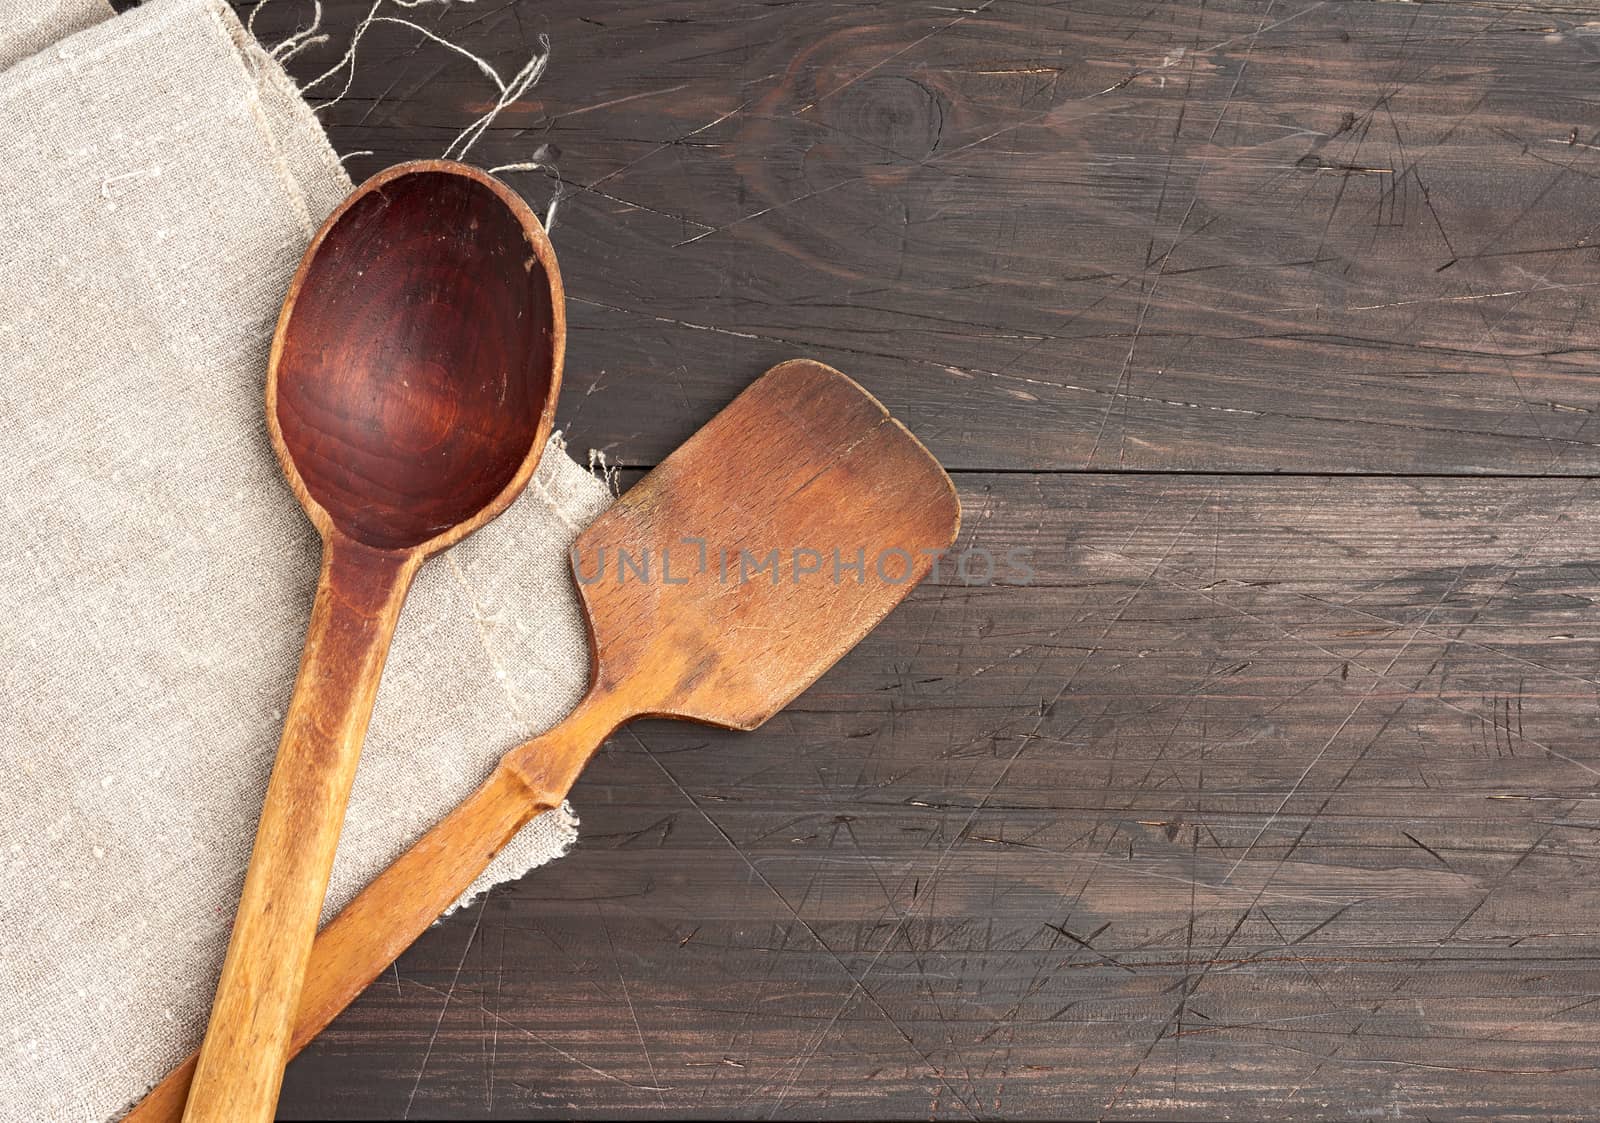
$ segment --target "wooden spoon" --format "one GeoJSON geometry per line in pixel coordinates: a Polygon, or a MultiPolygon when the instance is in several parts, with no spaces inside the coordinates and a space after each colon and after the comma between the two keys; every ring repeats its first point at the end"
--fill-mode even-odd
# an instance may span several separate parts
{"type": "Polygon", "coordinates": [[[541,225],[517,195],[484,172],[459,164],[433,160],[391,167],[356,189],[317,234],[298,269],[278,322],[266,384],[270,436],[290,485],[323,540],[323,564],[297,680],[184,1119],[234,1122],[271,1119],[289,1050],[290,1032],[358,758],[396,619],[418,565],[495,517],[520,493],[537,464],[550,428],[562,365],[565,331],[562,291],[555,258],[541,225]]]}
{"type": "MultiPolygon", "coordinates": [[[[840,373],[818,363],[797,359],[769,371],[608,510],[579,538],[572,555],[591,631],[591,688],[569,718],[506,754],[484,784],[373,881],[317,936],[291,1042],[298,1052],[473,884],[497,852],[534,816],[560,805],[589,757],[615,727],[636,716],[667,716],[749,731],[775,714],[849,650],[909,592],[956,536],[960,508],[950,480],[929,453],[865,391],[840,373]],[[753,568],[775,549],[780,555],[776,576],[753,568]],[[631,557],[618,581],[619,551],[631,557]],[[648,557],[649,579],[635,576],[648,557]]],[[[172,1123],[190,1080],[192,1060],[174,1069],[124,1122],[172,1123]]]]}

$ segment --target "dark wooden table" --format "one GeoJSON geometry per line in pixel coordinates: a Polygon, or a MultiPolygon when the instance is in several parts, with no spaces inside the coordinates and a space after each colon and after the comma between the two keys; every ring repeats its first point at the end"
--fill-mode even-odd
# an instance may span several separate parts
{"type": "MultiPolygon", "coordinates": [[[[286,1117],[1511,1118],[1592,1118],[1600,1095],[1600,679],[1600,368],[1593,288],[1600,286],[1600,3],[1432,4],[1299,0],[575,3],[482,1],[400,10],[512,74],[547,32],[554,52],[543,81],[507,107],[469,157],[495,167],[556,144],[564,191],[553,233],[569,289],[570,351],[560,419],[578,453],[597,447],[634,479],[771,363],[809,354],[868,385],[955,473],[966,509],[964,546],[1031,551],[1033,581],[930,583],[786,714],[751,736],[648,723],[613,740],[573,793],[584,824],[577,851],[431,931],[290,1069],[286,1117]]],[[[499,95],[471,62],[400,24],[374,24],[361,44],[349,93],[322,114],[357,177],[402,158],[437,155],[499,95]]],[[[337,62],[368,0],[327,0],[323,43],[291,59],[302,81],[337,62]]],[[[260,13],[262,36],[281,40],[311,8],[281,0],[260,13]]],[[[507,175],[540,202],[554,181],[533,171],[507,175]]]]}

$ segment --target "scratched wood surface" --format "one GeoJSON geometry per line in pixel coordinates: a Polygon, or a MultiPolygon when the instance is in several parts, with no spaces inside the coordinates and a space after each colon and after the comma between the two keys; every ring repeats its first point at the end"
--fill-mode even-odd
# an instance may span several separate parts
{"type": "MultiPolygon", "coordinates": [[[[558,145],[563,192],[553,233],[569,292],[570,352],[560,422],[576,447],[646,469],[773,361],[808,353],[859,377],[954,470],[968,514],[962,543],[995,553],[995,583],[943,571],[784,716],[749,736],[649,723],[613,741],[574,793],[585,826],[577,851],[436,928],[289,1070],[285,1117],[725,1117],[1407,1119],[1590,1118],[1600,1086],[1600,889],[1595,888],[1600,767],[1600,456],[1591,293],[1600,209],[1600,3],[1491,5],[1219,0],[1158,3],[481,2],[400,10],[511,75],[547,33],[555,51],[542,83],[512,103],[469,155],[491,167],[558,145]],[[1003,561],[1024,548],[1031,579],[1003,561]]],[[[437,153],[500,96],[475,64],[399,24],[373,24],[344,97],[321,112],[354,174],[437,153]]],[[[328,0],[319,44],[289,61],[304,82],[336,63],[368,2],[328,0]]],[[[257,29],[275,42],[311,12],[284,1],[262,10],[257,29]]],[[[542,172],[506,173],[541,207],[555,182],[542,172]]]]}

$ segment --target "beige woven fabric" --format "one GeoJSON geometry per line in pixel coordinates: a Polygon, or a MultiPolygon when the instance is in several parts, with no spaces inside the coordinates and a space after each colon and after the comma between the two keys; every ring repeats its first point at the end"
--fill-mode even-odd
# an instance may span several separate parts
{"type": "MultiPolygon", "coordinates": [[[[308,107],[220,0],[154,0],[113,19],[98,3],[0,0],[0,60],[35,51],[0,72],[0,680],[0,1120],[102,1120],[117,1113],[199,1041],[292,682],[318,569],[318,543],[283,482],[266,438],[261,402],[267,341],[288,279],[312,232],[350,186],[308,107]]],[[[564,559],[571,537],[607,504],[606,490],[554,446],[524,497],[495,523],[423,568],[405,609],[377,702],[334,875],[328,908],[337,907],[474,786],[504,749],[559,719],[581,692],[589,658],[564,559]]],[[[559,855],[575,836],[570,814],[540,818],[496,862],[476,891],[559,855]]]]}
{"type": "Polygon", "coordinates": [[[0,6],[0,70],[59,42],[71,33],[88,27],[110,17],[113,13],[107,0],[35,0],[31,3],[20,0],[5,0],[0,6]]]}

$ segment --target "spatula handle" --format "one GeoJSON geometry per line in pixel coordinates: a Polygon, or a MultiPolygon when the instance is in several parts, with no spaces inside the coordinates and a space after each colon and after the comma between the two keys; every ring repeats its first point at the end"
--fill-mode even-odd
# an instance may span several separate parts
{"type": "Polygon", "coordinates": [[[335,535],[325,540],[323,565],[299,672],[263,808],[235,922],[184,1116],[189,1123],[264,1123],[272,1118],[289,1052],[290,1033],[358,759],[396,619],[418,561],[414,555],[373,549],[335,535]]]}
{"type": "MultiPolygon", "coordinates": [[[[500,849],[535,815],[559,805],[576,774],[569,763],[586,760],[620,719],[602,697],[592,693],[564,722],[509,753],[483,784],[369,884],[315,939],[289,1045],[289,1056],[303,1048],[472,885],[500,849]],[[547,785],[545,772],[528,773],[527,763],[542,760],[560,765],[556,789],[547,785]]],[[[177,1123],[196,1065],[192,1055],[150,1092],[122,1123],[177,1123]]]]}

